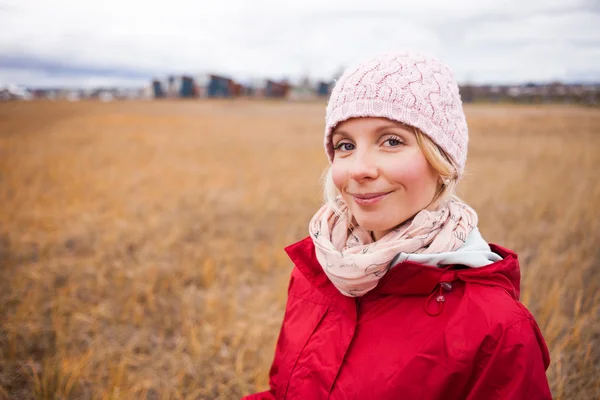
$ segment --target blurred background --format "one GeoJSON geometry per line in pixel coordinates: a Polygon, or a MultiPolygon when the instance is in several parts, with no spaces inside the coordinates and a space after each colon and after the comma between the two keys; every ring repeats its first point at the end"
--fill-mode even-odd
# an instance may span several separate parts
{"type": "Polygon", "coordinates": [[[322,147],[326,100],[337,77],[353,62],[385,50],[416,49],[437,55],[451,67],[458,81],[470,131],[467,177],[459,184],[459,195],[478,211],[483,237],[518,252],[522,270],[521,299],[537,318],[553,357],[547,374],[556,399],[600,399],[600,184],[600,4],[596,1],[391,1],[297,2],[253,1],[198,2],[175,0],[162,4],[124,0],[87,3],[65,0],[49,2],[0,0],[0,399],[234,399],[265,388],[283,312],[292,264],[282,248],[308,235],[308,221],[321,203],[319,177],[328,164],[322,147]]]}
{"type": "Polygon", "coordinates": [[[447,2],[431,0],[416,2],[376,1],[367,6],[358,1],[331,2],[305,1],[283,5],[273,1],[246,1],[200,2],[177,0],[162,4],[130,0],[111,0],[89,3],[61,0],[51,2],[1,0],[0,17],[3,33],[0,39],[0,82],[9,96],[76,99],[87,98],[225,97],[239,95],[270,95],[296,98],[327,94],[328,86],[345,66],[367,55],[391,49],[408,48],[433,53],[449,64],[461,85],[468,87],[467,101],[480,96],[494,100],[532,95],[543,102],[554,100],[597,102],[600,35],[598,27],[599,2],[592,0],[542,0],[525,2],[514,0],[501,4],[492,0],[447,2]]]}

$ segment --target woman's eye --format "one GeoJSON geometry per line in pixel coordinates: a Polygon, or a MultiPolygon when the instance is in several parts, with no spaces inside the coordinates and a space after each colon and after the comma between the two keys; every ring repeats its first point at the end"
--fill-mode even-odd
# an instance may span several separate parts
{"type": "Polygon", "coordinates": [[[395,147],[400,145],[404,143],[398,138],[393,137],[388,139],[383,143],[388,143],[390,147],[395,147]]]}
{"type": "Polygon", "coordinates": [[[350,151],[354,149],[354,145],[351,143],[345,142],[341,142],[343,143],[339,143],[335,148],[335,150],[350,151]]]}

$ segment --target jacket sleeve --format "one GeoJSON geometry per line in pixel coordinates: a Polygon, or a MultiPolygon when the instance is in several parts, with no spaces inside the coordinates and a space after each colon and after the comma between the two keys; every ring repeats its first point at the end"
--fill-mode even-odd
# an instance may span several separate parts
{"type": "MultiPolygon", "coordinates": [[[[277,391],[276,384],[277,380],[277,376],[279,369],[282,355],[284,350],[283,347],[284,338],[283,323],[282,325],[279,334],[276,346],[274,358],[269,373],[269,390],[253,394],[248,395],[242,398],[242,400],[275,400],[277,391]]],[[[294,278],[294,272],[293,270],[288,287],[288,301],[286,307],[286,312],[289,304],[289,295],[294,278]]]]}
{"type": "Polygon", "coordinates": [[[490,400],[494,399],[529,400],[541,400],[552,399],[546,374],[550,361],[547,347],[535,320],[531,317],[522,320],[507,328],[497,340],[483,346],[471,382],[470,389],[466,397],[469,400],[490,400]]]}

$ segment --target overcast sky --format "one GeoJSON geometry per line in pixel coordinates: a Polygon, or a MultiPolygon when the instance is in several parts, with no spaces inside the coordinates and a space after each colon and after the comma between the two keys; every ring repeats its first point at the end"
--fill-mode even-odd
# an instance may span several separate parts
{"type": "Polygon", "coordinates": [[[142,85],[154,76],[162,77],[169,73],[223,73],[242,81],[252,78],[296,78],[308,74],[315,79],[329,79],[341,68],[361,58],[383,51],[397,49],[417,49],[436,55],[448,63],[461,83],[500,83],[545,82],[554,80],[600,82],[600,0],[417,0],[407,1],[303,0],[289,4],[274,0],[171,0],[167,1],[117,0],[86,1],[78,0],[0,0],[0,85],[10,83],[34,86],[51,86],[142,85]]]}

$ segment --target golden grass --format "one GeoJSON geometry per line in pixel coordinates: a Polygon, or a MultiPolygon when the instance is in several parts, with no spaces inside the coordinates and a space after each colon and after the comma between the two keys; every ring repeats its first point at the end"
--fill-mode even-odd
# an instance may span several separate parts
{"type": "MultiPolygon", "coordinates": [[[[283,311],[291,263],[281,248],[307,235],[307,223],[321,201],[318,179],[326,163],[321,144],[325,103],[291,103],[240,100],[230,101],[75,103],[0,103],[0,398],[66,398],[233,399],[264,388],[283,311]]],[[[600,112],[596,109],[568,107],[467,106],[471,137],[467,178],[460,184],[460,193],[479,213],[482,233],[489,240],[517,250],[523,270],[522,299],[536,316],[551,349],[552,364],[548,374],[556,399],[591,399],[600,397],[600,151],[600,112]]]]}

